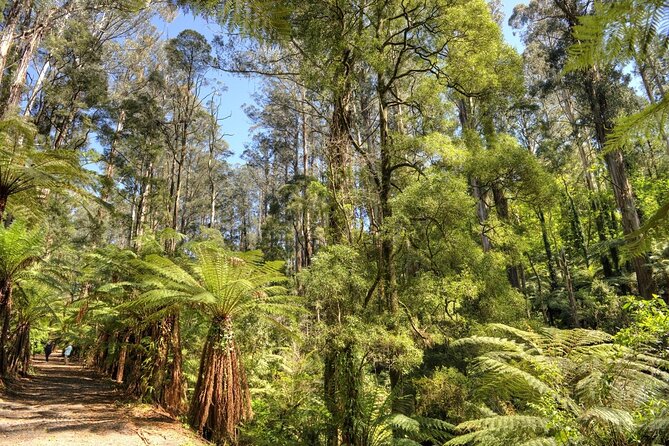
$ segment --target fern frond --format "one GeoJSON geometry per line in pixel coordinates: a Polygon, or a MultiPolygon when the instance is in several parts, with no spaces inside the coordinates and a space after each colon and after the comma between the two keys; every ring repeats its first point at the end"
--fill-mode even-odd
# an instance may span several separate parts
{"type": "Polygon", "coordinates": [[[399,430],[405,433],[411,433],[415,434],[420,432],[421,427],[420,422],[412,418],[402,414],[397,413],[390,416],[387,421],[388,425],[394,429],[399,430]]]}
{"type": "Polygon", "coordinates": [[[536,438],[520,444],[517,446],[558,446],[558,443],[554,438],[550,437],[544,437],[540,438],[536,438]]]}
{"type": "Polygon", "coordinates": [[[510,439],[514,442],[524,441],[528,441],[539,435],[545,436],[549,433],[548,420],[542,417],[518,415],[510,415],[508,416],[498,416],[467,421],[456,426],[456,431],[460,432],[461,434],[445,443],[445,446],[452,446],[478,444],[482,445],[491,444],[503,444],[505,438],[510,439]]]}
{"type": "Polygon", "coordinates": [[[649,105],[637,113],[618,119],[613,129],[609,134],[607,138],[605,150],[612,151],[617,150],[621,150],[629,143],[632,136],[636,133],[637,129],[642,128],[645,123],[658,119],[662,123],[666,122],[666,116],[669,111],[669,96],[665,95],[660,101],[649,105]]]}
{"type": "Polygon", "coordinates": [[[531,374],[517,367],[489,357],[482,356],[476,359],[473,365],[473,369],[476,374],[483,377],[481,387],[477,390],[481,393],[507,392],[515,396],[524,398],[527,400],[534,400],[545,394],[551,394],[555,392],[547,385],[531,374]]]}
{"type": "Polygon", "coordinates": [[[669,413],[655,418],[648,422],[643,426],[642,431],[646,437],[651,438],[656,441],[669,441],[669,413]]]}
{"type": "Polygon", "coordinates": [[[484,430],[513,431],[542,432],[547,429],[547,421],[544,417],[516,415],[511,415],[507,416],[498,416],[468,421],[459,424],[455,427],[458,431],[465,432],[484,430]]]}
{"type": "Polygon", "coordinates": [[[505,350],[522,352],[523,348],[521,345],[511,340],[501,338],[482,336],[470,336],[472,337],[458,339],[452,342],[451,346],[455,348],[467,346],[482,348],[492,348],[505,350]]]}
{"type": "Polygon", "coordinates": [[[606,425],[610,427],[614,427],[621,430],[632,430],[634,427],[634,419],[631,413],[624,410],[607,407],[592,407],[587,410],[579,417],[579,421],[587,427],[592,428],[596,425],[606,425]]]}
{"type": "Polygon", "coordinates": [[[611,343],[613,340],[612,336],[604,332],[593,330],[579,329],[565,330],[561,330],[553,328],[543,328],[542,333],[545,337],[545,343],[543,347],[547,354],[558,356],[565,356],[569,354],[576,348],[602,344],[605,343],[611,343]]]}
{"type": "Polygon", "coordinates": [[[494,323],[487,326],[494,331],[498,331],[512,336],[523,343],[533,347],[541,353],[541,346],[543,338],[541,334],[518,329],[504,324],[494,323]]]}

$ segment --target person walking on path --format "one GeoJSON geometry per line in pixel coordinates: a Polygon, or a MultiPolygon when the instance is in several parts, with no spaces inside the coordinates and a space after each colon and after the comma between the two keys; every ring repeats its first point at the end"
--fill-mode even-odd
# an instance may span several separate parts
{"type": "Polygon", "coordinates": [[[63,353],[65,360],[65,364],[68,364],[70,355],[71,355],[73,348],[73,347],[70,343],[65,349],[63,352],[63,353]]]}
{"type": "Polygon", "coordinates": [[[46,363],[47,362],[49,361],[49,357],[52,352],[53,348],[52,344],[49,340],[45,346],[44,349],[46,363]]]}

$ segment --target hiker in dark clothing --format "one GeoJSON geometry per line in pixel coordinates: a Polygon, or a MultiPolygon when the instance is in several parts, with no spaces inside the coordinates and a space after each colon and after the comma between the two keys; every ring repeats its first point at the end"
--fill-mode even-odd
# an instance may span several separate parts
{"type": "Polygon", "coordinates": [[[49,342],[45,345],[44,350],[46,362],[48,362],[50,354],[51,354],[53,347],[51,342],[49,342]]]}

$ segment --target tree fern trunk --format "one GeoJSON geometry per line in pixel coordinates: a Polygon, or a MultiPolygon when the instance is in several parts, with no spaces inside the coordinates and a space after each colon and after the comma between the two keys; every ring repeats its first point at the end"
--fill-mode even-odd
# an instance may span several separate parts
{"type": "Polygon", "coordinates": [[[10,325],[12,297],[12,287],[10,282],[5,282],[0,289],[0,316],[2,319],[2,329],[0,335],[0,376],[5,376],[8,371],[8,357],[6,349],[10,325]]]}
{"type": "Polygon", "coordinates": [[[172,415],[179,415],[183,410],[185,391],[185,385],[183,374],[180,331],[179,327],[178,314],[173,313],[167,316],[154,328],[152,336],[155,344],[152,366],[148,372],[150,376],[148,391],[152,392],[153,400],[172,415]]]}
{"type": "Polygon", "coordinates": [[[17,372],[23,375],[27,375],[30,359],[30,323],[20,323],[16,329],[16,333],[13,344],[11,354],[9,358],[9,364],[8,368],[10,373],[14,374],[17,372]]]}
{"type": "Polygon", "coordinates": [[[131,335],[127,334],[122,338],[122,341],[119,353],[118,364],[115,379],[117,383],[122,383],[124,378],[124,374],[126,365],[127,354],[128,342],[131,335]]]}
{"type": "Polygon", "coordinates": [[[164,385],[163,398],[163,405],[171,414],[180,414],[183,410],[186,389],[183,374],[183,361],[181,349],[181,342],[179,316],[177,312],[168,317],[169,321],[169,326],[171,327],[169,339],[169,348],[172,354],[172,361],[170,362],[167,380],[164,385]]]}
{"type": "Polygon", "coordinates": [[[152,364],[150,372],[150,381],[147,389],[151,394],[152,400],[161,405],[163,400],[162,396],[163,384],[165,380],[168,353],[167,338],[170,329],[166,327],[166,319],[164,319],[154,325],[152,336],[154,345],[152,353],[152,364]]]}
{"type": "Polygon", "coordinates": [[[199,434],[216,443],[227,442],[236,443],[238,425],[252,417],[251,400],[245,373],[241,363],[239,352],[235,344],[232,323],[230,317],[214,318],[203,349],[201,362],[190,411],[190,419],[191,425],[199,434]]]}
{"type": "Polygon", "coordinates": [[[4,216],[7,203],[8,202],[9,194],[5,193],[0,193],[0,223],[4,222],[3,221],[4,216]]]}

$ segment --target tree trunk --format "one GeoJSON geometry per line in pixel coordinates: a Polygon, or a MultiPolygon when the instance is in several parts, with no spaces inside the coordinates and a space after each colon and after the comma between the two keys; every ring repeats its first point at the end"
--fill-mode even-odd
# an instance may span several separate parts
{"type": "Polygon", "coordinates": [[[168,376],[164,387],[163,398],[163,406],[171,413],[175,415],[182,413],[184,406],[186,391],[186,385],[183,375],[183,362],[181,342],[179,314],[175,312],[170,316],[168,316],[169,322],[171,329],[169,335],[169,349],[171,353],[171,361],[168,367],[168,376]]]}
{"type": "Polygon", "coordinates": [[[210,212],[208,226],[210,228],[212,228],[214,224],[216,212],[216,191],[215,184],[212,179],[210,186],[210,212]]]}
{"type": "Polygon", "coordinates": [[[54,149],[58,150],[64,142],[70,130],[70,126],[72,126],[76,117],[77,113],[77,109],[75,106],[77,100],[79,96],[80,92],[77,92],[73,97],[70,106],[70,113],[61,124],[60,129],[57,129],[57,134],[56,138],[54,142],[54,149]]]}
{"type": "Polygon", "coordinates": [[[32,29],[30,37],[24,48],[19,61],[9,93],[5,109],[5,113],[10,110],[18,106],[24,89],[29,66],[44,35],[48,29],[49,23],[54,10],[50,10],[45,16],[38,16],[32,29]]]}
{"type": "MultiPolygon", "coordinates": [[[[326,154],[328,174],[329,202],[329,221],[328,242],[334,244],[351,242],[352,238],[351,230],[350,175],[350,131],[352,88],[351,81],[354,58],[353,52],[349,48],[342,50],[338,76],[342,86],[335,94],[329,139],[326,154]]],[[[341,379],[347,372],[343,363],[346,359],[340,349],[333,348],[326,353],[324,360],[324,396],[325,404],[332,418],[332,424],[327,435],[327,446],[339,446],[340,437],[351,434],[347,430],[354,422],[349,411],[341,404],[342,394],[356,397],[348,403],[357,405],[357,390],[350,388],[348,380],[341,379]]],[[[339,323],[338,308],[329,305],[326,309],[326,321],[331,327],[339,323]]],[[[340,24],[343,30],[343,17],[339,16],[340,24]]]]}
{"type": "Polygon", "coordinates": [[[14,33],[22,12],[27,8],[29,0],[15,0],[10,8],[6,17],[3,29],[0,35],[0,82],[1,84],[7,62],[9,51],[15,39],[14,33]]]}
{"type": "MultiPolygon", "coordinates": [[[[476,202],[476,214],[481,230],[480,235],[482,248],[485,253],[489,252],[492,247],[491,242],[486,233],[486,221],[488,217],[488,207],[485,201],[485,194],[480,185],[478,178],[472,176],[469,180],[470,186],[470,191],[476,202]]],[[[463,135],[465,142],[465,146],[471,147],[473,139],[478,137],[475,133],[473,120],[471,115],[473,106],[472,98],[463,98],[458,101],[459,120],[462,128],[463,135]]]]}
{"type": "Polygon", "coordinates": [[[352,90],[350,77],[353,64],[353,55],[349,49],[342,52],[341,67],[344,86],[335,98],[329,138],[327,155],[328,167],[328,184],[330,192],[329,230],[331,243],[343,243],[351,241],[351,225],[349,196],[350,192],[350,140],[349,129],[351,117],[351,106],[352,90]]]}
{"type": "Polygon", "coordinates": [[[12,285],[10,281],[5,281],[0,288],[0,317],[2,320],[2,329],[0,335],[0,376],[6,376],[8,372],[8,358],[7,345],[11,320],[12,300],[12,285]]]}
{"type": "Polygon", "coordinates": [[[115,379],[116,383],[122,383],[124,378],[124,374],[125,370],[127,357],[128,343],[130,336],[129,332],[122,338],[122,342],[119,353],[117,368],[115,379]]]}
{"type": "MultiPolygon", "coordinates": [[[[151,192],[151,183],[154,173],[153,162],[149,162],[147,169],[148,172],[147,179],[142,181],[142,189],[140,195],[140,201],[138,206],[137,219],[137,223],[135,227],[135,238],[136,240],[143,235],[149,201],[149,195],[151,192]]],[[[136,248],[139,248],[139,242],[135,241],[136,248]]]]}
{"type": "MultiPolygon", "coordinates": [[[[172,199],[172,216],[171,227],[175,232],[178,226],[179,206],[181,192],[182,174],[182,167],[185,155],[185,145],[182,149],[181,155],[179,160],[175,160],[176,164],[176,178],[174,184],[174,189],[172,199]]],[[[168,253],[174,253],[176,249],[176,238],[174,234],[174,238],[170,242],[168,248],[168,253]]]]}
{"type": "Polygon", "coordinates": [[[12,375],[17,372],[24,376],[28,374],[30,361],[30,323],[22,322],[17,327],[11,354],[9,361],[8,372],[12,375]]]}
{"type": "Polygon", "coordinates": [[[571,328],[576,328],[580,327],[580,322],[578,308],[574,292],[573,283],[566,255],[563,248],[560,253],[560,265],[562,270],[568,297],[570,310],[570,317],[571,319],[570,324],[571,328]]]}
{"type": "Polygon", "coordinates": [[[157,403],[171,414],[176,415],[182,413],[185,393],[185,383],[183,378],[181,345],[179,321],[178,314],[172,313],[162,320],[158,328],[157,347],[153,371],[153,380],[154,396],[157,403]]]}
{"type": "Polygon", "coordinates": [[[492,248],[492,245],[490,239],[486,233],[486,221],[488,217],[488,210],[484,199],[484,195],[480,186],[477,178],[471,178],[470,183],[472,196],[476,199],[476,214],[481,229],[480,230],[481,245],[485,253],[489,252],[492,248]]]}
{"type": "Polygon", "coordinates": [[[380,178],[379,185],[379,210],[378,221],[381,228],[381,236],[379,266],[381,281],[379,290],[381,295],[381,299],[385,304],[388,311],[392,314],[396,313],[399,306],[396,285],[396,270],[393,260],[394,246],[392,234],[383,227],[385,221],[392,216],[392,208],[390,204],[390,193],[392,186],[392,161],[390,151],[390,142],[388,116],[388,108],[385,96],[385,84],[380,74],[377,81],[379,88],[377,92],[379,103],[379,129],[380,163],[379,174],[380,178]]]}
{"type": "MultiPolygon", "coordinates": [[[[640,223],[637,211],[632,187],[628,177],[623,155],[620,150],[608,150],[604,155],[616,202],[622,218],[623,234],[628,235],[639,229],[640,223]]],[[[605,90],[601,85],[600,72],[594,67],[587,74],[585,85],[593,116],[596,137],[601,151],[605,149],[609,130],[613,127],[609,117],[608,106],[605,90]]],[[[650,299],[656,287],[650,268],[647,264],[647,255],[633,258],[632,264],[635,271],[637,280],[638,292],[643,298],[650,299]]]]}
{"type": "Polygon", "coordinates": [[[241,363],[240,354],[234,340],[232,321],[228,316],[213,319],[203,350],[197,379],[190,410],[190,424],[201,435],[207,439],[216,443],[229,442],[236,445],[238,425],[252,417],[250,393],[248,387],[245,371],[241,363]]]}
{"type": "Polygon", "coordinates": [[[50,59],[47,59],[41,70],[29,96],[23,115],[25,117],[29,117],[34,104],[37,99],[51,67],[51,63],[50,59]]]}
{"type": "MultiPolygon", "coordinates": [[[[591,162],[589,154],[585,149],[585,145],[580,136],[578,123],[569,99],[560,102],[572,128],[573,137],[576,141],[576,144],[581,162],[585,184],[589,192],[590,207],[593,214],[599,242],[605,245],[608,240],[606,226],[605,216],[602,205],[597,197],[598,191],[595,181],[591,172],[591,162]]],[[[614,245],[609,248],[609,255],[602,253],[600,257],[604,277],[609,278],[614,277],[614,267],[617,263],[618,251],[614,245]]],[[[586,255],[586,265],[589,263],[586,255]]]]}
{"type": "Polygon", "coordinates": [[[356,428],[356,421],[360,416],[360,404],[361,380],[360,369],[355,362],[354,347],[349,341],[342,347],[335,347],[334,341],[325,355],[325,368],[324,372],[325,380],[326,406],[333,416],[328,435],[327,446],[336,446],[340,444],[346,446],[356,446],[364,444],[356,428]]]}
{"type": "Polygon", "coordinates": [[[567,183],[563,180],[565,191],[569,204],[569,208],[572,214],[572,218],[570,223],[577,246],[583,255],[586,267],[589,267],[589,254],[585,242],[585,238],[582,229],[580,217],[572,196],[571,195],[567,183]]]}
{"type": "MultiPolygon", "coordinates": [[[[606,152],[605,158],[614,190],[617,205],[621,213],[621,218],[624,235],[630,234],[636,231],[640,228],[640,222],[636,207],[631,184],[628,179],[623,157],[622,152],[618,150],[606,152]]],[[[651,299],[656,287],[648,261],[647,255],[633,257],[632,264],[637,277],[638,294],[647,299],[651,299]]]]}
{"type": "Polygon", "coordinates": [[[311,216],[307,196],[308,180],[311,174],[309,166],[309,139],[306,110],[305,109],[305,92],[302,88],[301,92],[302,104],[301,102],[302,133],[302,170],[304,178],[302,192],[302,196],[304,205],[303,214],[302,229],[304,241],[302,259],[302,266],[306,267],[311,264],[311,258],[313,254],[313,246],[311,238],[311,216]]]}
{"type": "Polygon", "coordinates": [[[5,193],[0,193],[0,224],[4,223],[5,211],[9,196],[5,193]]]}
{"type": "MultiPolygon", "coordinates": [[[[648,99],[651,104],[655,104],[657,102],[655,97],[654,88],[653,84],[649,78],[648,74],[649,66],[643,62],[639,61],[639,57],[635,56],[635,60],[648,99]]],[[[665,144],[666,152],[669,153],[669,137],[665,131],[665,127],[661,121],[659,121],[659,131],[662,138],[665,144]]],[[[664,96],[663,90],[661,92],[661,96],[664,96]]],[[[662,90],[661,84],[659,90],[662,90]]]]}
{"type": "MultiPolygon", "coordinates": [[[[505,197],[504,192],[499,184],[493,184],[492,193],[496,211],[501,220],[509,224],[510,218],[508,203],[508,199],[505,197]]],[[[522,291],[522,285],[521,281],[522,271],[522,264],[508,264],[506,268],[508,280],[511,286],[520,291],[522,291]]]]}
{"type": "Polygon", "coordinates": [[[542,239],[546,256],[547,266],[549,274],[549,279],[551,291],[555,291],[558,287],[557,276],[554,264],[552,249],[549,241],[545,218],[543,211],[540,209],[536,212],[539,219],[542,233],[542,239]]]}

